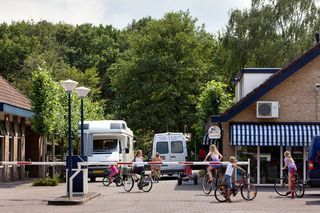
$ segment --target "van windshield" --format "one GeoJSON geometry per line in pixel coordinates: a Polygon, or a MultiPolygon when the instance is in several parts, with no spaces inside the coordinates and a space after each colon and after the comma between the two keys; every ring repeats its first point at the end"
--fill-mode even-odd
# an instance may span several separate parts
{"type": "Polygon", "coordinates": [[[116,152],[118,149],[118,140],[116,139],[105,139],[103,140],[94,140],[93,143],[93,153],[96,154],[112,154],[112,152],[116,152]]]}

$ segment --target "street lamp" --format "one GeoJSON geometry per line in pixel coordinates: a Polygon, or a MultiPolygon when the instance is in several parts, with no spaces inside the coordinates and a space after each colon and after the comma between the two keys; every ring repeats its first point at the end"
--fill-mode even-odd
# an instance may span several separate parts
{"type": "MultiPolygon", "coordinates": [[[[71,175],[72,177],[72,147],[71,128],[71,94],[78,84],[78,82],[74,81],[69,79],[60,83],[61,85],[67,93],[68,95],[68,159],[66,163],[68,167],[68,173],[67,186],[69,189],[70,180],[69,182],[71,175]]],[[[70,198],[71,191],[68,192],[68,197],[70,198]]]]}
{"type": "Polygon", "coordinates": [[[81,144],[80,152],[80,156],[83,156],[84,154],[84,139],[83,141],[84,135],[84,128],[83,123],[84,119],[83,112],[84,111],[83,106],[83,100],[87,95],[90,91],[91,90],[85,87],[79,87],[75,89],[77,90],[76,91],[81,100],[81,141],[80,146],[81,144]]]}

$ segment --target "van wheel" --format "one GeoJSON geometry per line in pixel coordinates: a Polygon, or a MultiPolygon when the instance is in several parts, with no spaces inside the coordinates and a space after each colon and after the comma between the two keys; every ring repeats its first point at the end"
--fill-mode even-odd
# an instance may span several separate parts
{"type": "Polygon", "coordinates": [[[198,181],[198,177],[196,175],[193,177],[194,185],[197,185],[198,181]]]}
{"type": "Polygon", "coordinates": [[[182,178],[178,178],[178,185],[181,185],[182,183],[182,178]]]}
{"type": "Polygon", "coordinates": [[[95,182],[96,178],[94,177],[90,177],[90,182],[95,182]]]}

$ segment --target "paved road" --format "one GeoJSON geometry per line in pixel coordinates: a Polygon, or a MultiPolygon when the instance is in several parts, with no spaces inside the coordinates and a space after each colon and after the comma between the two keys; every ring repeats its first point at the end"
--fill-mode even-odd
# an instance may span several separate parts
{"type": "Polygon", "coordinates": [[[65,191],[65,183],[55,187],[32,187],[30,181],[17,183],[0,184],[0,212],[11,213],[15,212],[20,213],[41,213],[46,212],[50,213],[61,212],[66,213],[77,212],[86,212],[90,213],[101,212],[126,212],[130,213],[139,212],[165,213],[170,212],[182,212],[186,213],[191,212],[199,212],[203,213],[208,212],[274,212],[319,212],[320,208],[320,189],[308,189],[304,198],[293,200],[289,198],[277,196],[272,188],[258,188],[258,194],[255,200],[251,201],[244,201],[239,194],[232,199],[233,203],[218,203],[215,199],[213,195],[206,196],[201,190],[200,185],[194,186],[192,182],[185,182],[179,187],[176,180],[166,180],[154,185],[153,189],[148,193],[141,192],[135,187],[130,193],[124,192],[123,188],[113,186],[105,187],[99,182],[93,183],[89,183],[89,191],[102,193],[100,197],[94,199],[83,205],[73,206],[51,206],[47,205],[47,200],[56,198],[63,195],[65,191]]]}

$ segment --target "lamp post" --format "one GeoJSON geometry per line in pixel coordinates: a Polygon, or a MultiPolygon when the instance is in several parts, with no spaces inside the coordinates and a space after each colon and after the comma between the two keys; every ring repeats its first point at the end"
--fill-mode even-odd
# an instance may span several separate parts
{"type": "MultiPolygon", "coordinates": [[[[68,168],[68,172],[67,187],[69,186],[70,182],[70,178],[72,175],[72,147],[71,128],[71,94],[72,92],[76,87],[78,83],[79,82],[74,81],[69,79],[60,83],[61,85],[67,93],[68,95],[68,159],[66,163],[68,168]]],[[[71,191],[68,192],[68,197],[70,198],[71,191]]]]}
{"type": "Polygon", "coordinates": [[[87,95],[90,91],[91,90],[85,87],[79,87],[75,89],[77,90],[76,91],[81,100],[81,140],[80,147],[81,145],[80,151],[80,155],[83,156],[84,154],[84,139],[83,141],[84,135],[84,127],[83,120],[84,122],[83,110],[84,112],[83,105],[83,100],[87,95]]]}

